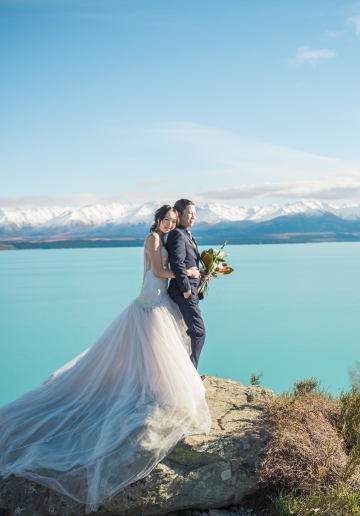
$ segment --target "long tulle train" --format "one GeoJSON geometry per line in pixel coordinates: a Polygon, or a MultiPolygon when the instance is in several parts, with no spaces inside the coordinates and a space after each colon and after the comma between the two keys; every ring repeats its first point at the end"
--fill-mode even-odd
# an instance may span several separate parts
{"type": "Polygon", "coordinates": [[[14,474],[37,482],[87,505],[87,512],[97,509],[99,503],[127,485],[147,475],[184,435],[209,432],[210,418],[202,383],[184,347],[184,325],[177,307],[166,295],[160,305],[148,310],[143,307],[137,298],[113,322],[89,350],[46,382],[0,409],[0,474],[4,477],[14,474]]]}

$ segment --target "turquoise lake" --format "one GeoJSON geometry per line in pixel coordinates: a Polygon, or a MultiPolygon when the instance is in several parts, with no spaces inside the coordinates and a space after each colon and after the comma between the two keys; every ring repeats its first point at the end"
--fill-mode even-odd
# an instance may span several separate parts
{"type": "MultiPolygon", "coordinates": [[[[277,393],[292,387],[294,381],[316,376],[335,396],[349,387],[348,369],[360,358],[360,243],[228,246],[228,262],[235,270],[234,274],[211,281],[210,295],[200,304],[208,334],[199,364],[199,373],[234,379],[248,385],[251,373],[262,374],[261,384],[277,393]]],[[[0,405],[10,401],[37,385],[55,370],[95,342],[110,323],[139,293],[142,281],[143,251],[140,247],[139,248],[77,249],[10,251],[0,252],[0,405]]]]}

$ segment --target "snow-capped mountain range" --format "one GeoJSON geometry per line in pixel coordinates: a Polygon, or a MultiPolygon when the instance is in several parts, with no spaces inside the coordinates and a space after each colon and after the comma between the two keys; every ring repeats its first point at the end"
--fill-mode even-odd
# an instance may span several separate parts
{"type": "MultiPolygon", "coordinates": [[[[79,207],[69,206],[43,208],[0,208],[0,240],[26,239],[55,239],[66,238],[70,239],[81,238],[115,238],[128,237],[141,238],[145,236],[152,222],[155,210],[160,206],[160,201],[141,204],[124,204],[120,203],[98,204],[79,207]]],[[[360,226],[360,204],[354,203],[341,204],[314,200],[307,200],[283,205],[275,204],[264,206],[233,206],[217,203],[211,203],[197,206],[197,220],[193,230],[201,234],[211,231],[239,228],[255,228],[266,227],[268,232],[272,222],[278,226],[287,220],[287,232],[289,224],[301,221],[306,222],[310,217],[312,226],[316,227],[316,220],[330,222],[346,230],[347,224],[353,230],[360,226]]]]}

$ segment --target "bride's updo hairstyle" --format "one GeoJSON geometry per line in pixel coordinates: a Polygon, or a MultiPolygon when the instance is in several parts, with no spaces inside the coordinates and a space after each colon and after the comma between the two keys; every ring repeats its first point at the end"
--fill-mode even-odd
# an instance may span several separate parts
{"type": "Polygon", "coordinates": [[[176,228],[179,224],[179,214],[177,210],[173,206],[169,205],[163,205],[157,210],[156,211],[154,217],[154,222],[150,229],[150,232],[154,232],[157,228],[159,224],[165,217],[169,211],[173,211],[175,213],[176,217],[176,228]]]}

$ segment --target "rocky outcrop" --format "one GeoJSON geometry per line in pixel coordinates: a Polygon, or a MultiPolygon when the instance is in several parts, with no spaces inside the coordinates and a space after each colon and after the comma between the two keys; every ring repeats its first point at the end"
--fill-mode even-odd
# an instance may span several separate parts
{"type": "MultiPolygon", "coordinates": [[[[209,377],[205,381],[208,402],[212,417],[212,427],[209,436],[200,435],[192,436],[179,443],[175,448],[151,473],[148,477],[129,486],[109,500],[103,503],[96,514],[107,516],[123,515],[140,516],[160,516],[186,509],[196,509],[200,510],[220,508],[239,504],[244,497],[255,492],[258,488],[255,476],[259,456],[270,436],[270,431],[262,417],[265,397],[272,395],[271,391],[255,386],[246,387],[235,381],[209,377]]],[[[85,516],[85,509],[83,505],[46,488],[21,478],[11,477],[0,482],[0,516],[85,516]]]]}

